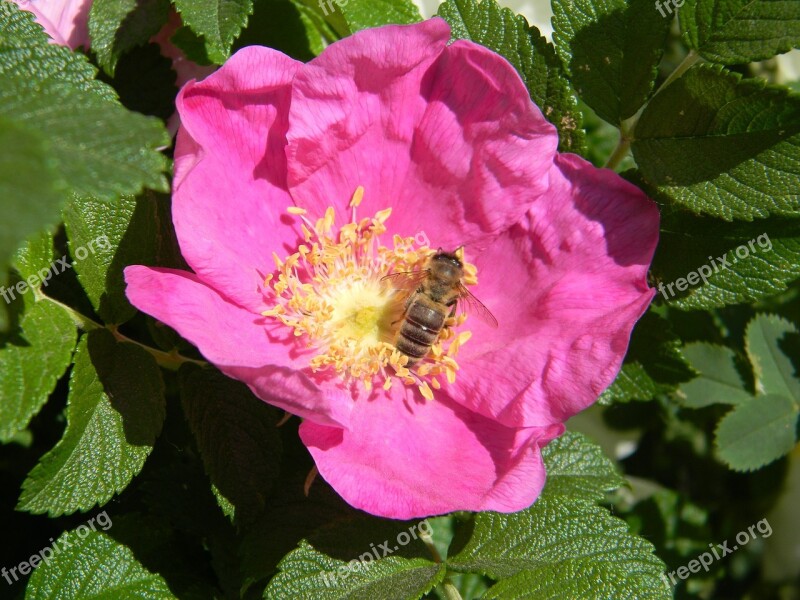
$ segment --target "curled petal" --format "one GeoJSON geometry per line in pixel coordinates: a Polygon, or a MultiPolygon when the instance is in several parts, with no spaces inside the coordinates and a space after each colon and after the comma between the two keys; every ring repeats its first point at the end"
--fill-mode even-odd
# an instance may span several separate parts
{"type": "Polygon", "coordinates": [[[347,203],[357,186],[364,186],[363,214],[371,215],[384,208],[393,207],[392,218],[386,223],[390,233],[428,238],[430,245],[453,249],[463,243],[479,244],[520,219],[532,201],[547,189],[547,174],[557,146],[557,131],[540,115],[513,66],[493,52],[465,40],[446,46],[450,28],[438,17],[419,24],[365,30],[334,44],[300,71],[294,81],[288,138],[289,187],[298,204],[320,215],[329,204],[337,207],[340,224],[348,220],[347,203]]]}
{"type": "Polygon", "coordinates": [[[173,328],[198,348],[205,358],[217,366],[223,373],[246,382],[256,395],[269,403],[301,417],[312,418],[318,422],[343,426],[348,426],[353,400],[335,385],[317,380],[307,369],[307,360],[291,357],[285,340],[271,336],[265,326],[263,317],[246,310],[229,301],[192,274],[183,271],[139,266],[125,268],[126,290],[127,297],[134,306],[173,328]]]}
{"type": "Polygon", "coordinates": [[[655,292],[646,284],[646,275],[658,238],[659,210],[640,190],[609,170],[597,169],[575,155],[559,155],[550,177],[551,190],[535,202],[525,218],[476,258],[480,283],[473,291],[495,315],[501,325],[495,331],[473,317],[465,325],[474,334],[458,356],[461,368],[455,385],[449,387],[449,394],[470,408],[512,426],[541,426],[561,422],[590,405],[615,378],[627,349],[632,327],[648,306],[655,292]]]}
{"type": "Polygon", "coordinates": [[[274,270],[273,251],[282,256],[297,244],[297,232],[284,223],[285,209],[293,203],[286,188],[286,160],[284,155],[291,81],[301,64],[272,49],[253,46],[240,50],[217,71],[201,82],[190,82],[183,87],[177,100],[181,123],[175,154],[175,178],[173,198],[173,220],[183,256],[201,280],[241,306],[258,312],[264,308],[262,293],[264,276],[274,270]]]}
{"type": "Polygon", "coordinates": [[[349,504],[375,515],[399,519],[407,519],[451,512],[457,510],[514,512],[529,506],[539,494],[546,478],[539,448],[563,431],[563,426],[522,429],[507,428],[494,421],[467,410],[442,394],[434,401],[424,402],[407,387],[396,386],[386,395],[355,403],[349,430],[304,421],[300,428],[301,439],[309,449],[321,474],[349,504]]]}

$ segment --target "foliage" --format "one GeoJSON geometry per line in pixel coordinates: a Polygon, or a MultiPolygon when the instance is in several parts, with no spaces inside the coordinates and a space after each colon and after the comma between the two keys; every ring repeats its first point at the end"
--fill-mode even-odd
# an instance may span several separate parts
{"type": "Polygon", "coordinates": [[[265,44],[307,62],[336,40],[368,27],[418,22],[422,17],[411,0],[318,2],[314,0],[94,0],[88,19],[91,50],[75,51],[50,43],[28,13],[0,0],[0,243],[4,292],[0,339],[0,526],[25,533],[0,551],[2,566],[16,566],[13,595],[31,598],[485,598],[796,598],[798,577],[796,505],[800,492],[800,96],[767,76],[763,61],[800,45],[800,3],[783,0],[686,0],[682,5],[646,0],[553,0],[553,43],[522,17],[492,0],[445,0],[437,10],[457,39],[473,40],[504,56],[517,70],[533,101],[559,132],[560,149],[616,169],[655,200],[661,211],[661,236],[651,271],[654,302],[635,328],[620,374],[594,407],[567,425],[590,433],[598,443],[572,430],[542,449],[549,479],[537,503],[518,513],[451,514],[418,522],[389,521],[355,511],[319,478],[303,493],[312,462],[298,438],[297,425],[201,360],[196,350],[173,331],[136,310],[125,298],[123,270],[128,264],[183,267],[171,222],[168,186],[171,146],[165,122],[174,111],[174,74],[151,40],[176,10],[183,22],[171,39],[193,62],[220,65],[244,44],[265,44]],[[739,549],[684,577],[680,569],[724,542],[739,549]],[[45,546],[54,552],[52,559],[32,560],[45,546]]]}

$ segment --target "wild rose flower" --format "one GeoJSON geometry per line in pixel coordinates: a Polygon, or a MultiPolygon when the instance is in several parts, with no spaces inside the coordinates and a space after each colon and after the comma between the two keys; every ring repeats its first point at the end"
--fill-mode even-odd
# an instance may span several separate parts
{"type": "Polygon", "coordinates": [[[449,26],[437,18],[419,24],[365,30],[334,44],[306,65],[268,48],[246,47],[202,83],[187,83],[177,98],[182,125],[176,143],[173,218],[183,255],[194,272],[136,266],[126,268],[127,296],[136,307],[176,329],[228,376],[244,381],[262,400],[303,418],[299,433],[321,474],[351,505],[380,516],[410,518],[461,510],[518,511],[534,502],[546,479],[539,449],[563,431],[563,421],[592,403],[617,374],[634,323],[647,308],[654,292],[646,285],[646,273],[657,240],[658,212],[634,185],[573,155],[557,155],[557,133],[534,105],[516,71],[503,58],[469,41],[448,44],[449,26]],[[470,289],[499,320],[496,330],[475,317],[455,318],[424,360],[410,369],[391,343],[402,309],[382,278],[389,273],[421,269],[435,248],[453,251],[462,245],[470,289]]]}

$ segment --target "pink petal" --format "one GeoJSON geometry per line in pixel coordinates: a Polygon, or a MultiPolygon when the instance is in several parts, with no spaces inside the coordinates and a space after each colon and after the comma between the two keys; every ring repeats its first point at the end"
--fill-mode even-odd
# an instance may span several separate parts
{"type": "Polygon", "coordinates": [[[177,104],[182,124],[176,144],[173,219],[183,256],[201,280],[241,306],[257,311],[264,310],[261,292],[264,276],[274,270],[272,251],[282,256],[297,245],[297,233],[285,224],[285,208],[293,204],[286,188],[286,162],[284,151],[291,81],[301,64],[272,49],[254,46],[240,50],[217,71],[201,82],[186,84],[179,93],[177,104]]]}
{"type": "Polygon", "coordinates": [[[538,496],[544,484],[545,474],[539,448],[563,431],[563,427],[519,429],[508,428],[463,408],[441,393],[434,401],[424,402],[410,387],[394,386],[388,395],[381,393],[368,400],[358,401],[353,409],[349,431],[305,421],[300,428],[300,437],[310,451],[323,478],[351,505],[375,515],[399,519],[417,518],[460,510],[513,512],[528,507],[538,496]]]}
{"type": "Polygon", "coordinates": [[[559,155],[550,177],[551,189],[534,203],[526,218],[475,259],[480,284],[473,291],[497,318],[501,326],[493,331],[474,316],[464,326],[474,334],[458,356],[461,368],[456,383],[448,388],[450,395],[468,407],[511,426],[540,426],[562,422],[591,404],[615,378],[625,354],[633,325],[647,308],[655,292],[646,284],[646,275],[658,238],[659,213],[655,205],[637,188],[609,170],[595,168],[576,155],[559,155]]]}
{"type": "Polygon", "coordinates": [[[12,0],[22,9],[32,12],[36,17],[36,21],[41,25],[56,44],[67,46],[74,50],[79,47],[89,48],[88,21],[92,0],[12,0]]]}
{"type": "Polygon", "coordinates": [[[557,144],[557,133],[533,104],[515,69],[501,57],[474,43],[461,41],[446,47],[450,29],[443,20],[436,18],[418,24],[365,30],[332,45],[299,72],[293,86],[288,148],[290,189],[297,203],[320,215],[328,205],[336,207],[339,224],[350,219],[347,203],[358,185],[365,187],[365,200],[358,212],[364,217],[389,206],[395,209],[387,225],[389,232],[409,236],[425,233],[433,247],[454,248],[464,242],[476,244],[519,220],[533,200],[547,189],[547,175],[557,144]]]}
{"type": "Polygon", "coordinates": [[[297,415],[331,425],[348,426],[353,400],[333,382],[321,380],[307,370],[307,358],[291,358],[286,340],[273,335],[265,319],[228,301],[194,275],[183,271],[130,265],[125,271],[127,297],[134,306],[171,327],[197,347],[204,357],[227,375],[243,381],[264,401],[297,415]]]}

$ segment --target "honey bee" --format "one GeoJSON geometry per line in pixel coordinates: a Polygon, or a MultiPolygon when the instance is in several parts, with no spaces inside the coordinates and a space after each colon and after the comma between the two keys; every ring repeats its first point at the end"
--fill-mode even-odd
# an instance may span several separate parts
{"type": "Polygon", "coordinates": [[[455,315],[458,303],[463,303],[468,308],[492,327],[497,327],[497,320],[491,313],[463,284],[464,269],[462,261],[455,252],[451,253],[439,250],[429,258],[425,268],[418,271],[404,272],[387,275],[381,281],[389,281],[396,289],[408,292],[400,325],[397,331],[395,346],[399,352],[408,357],[408,366],[415,364],[425,357],[438,338],[448,318],[455,315]]]}

